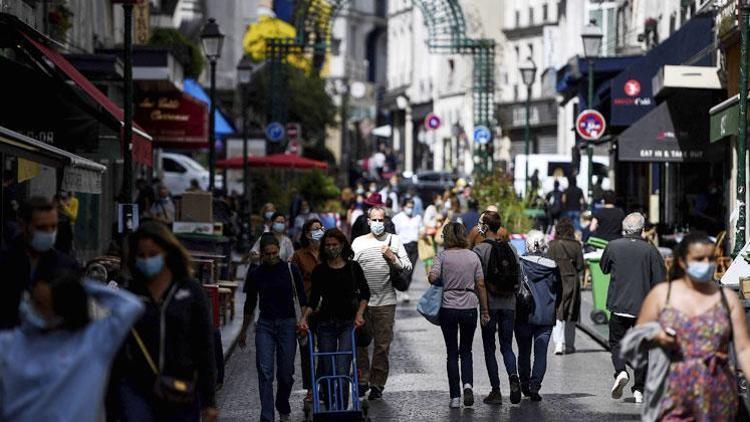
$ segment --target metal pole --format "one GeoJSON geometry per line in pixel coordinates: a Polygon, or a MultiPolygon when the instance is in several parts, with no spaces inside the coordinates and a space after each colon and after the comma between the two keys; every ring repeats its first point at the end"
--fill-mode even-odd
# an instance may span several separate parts
{"type": "Polygon", "coordinates": [[[123,111],[124,116],[123,139],[123,163],[122,200],[126,203],[131,203],[133,200],[132,188],[133,178],[132,161],[133,105],[132,50],[132,18],[133,4],[126,1],[123,3],[124,21],[124,83],[123,90],[124,94],[123,111]]]}
{"type": "Polygon", "coordinates": [[[342,80],[344,88],[341,105],[341,140],[342,146],[341,173],[340,177],[341,183],[345,186],[349,186],[349,173],[350,165],[349,163],[352,158],[350,152],[350,138],[348,122],[349,104],[349,79],[347,75],[342,80]]]}
{"type": "MultiPolygon", "coordinates": [[[[589,210],[593,210],[593,146],[591,141],[587,141],[588,169],[588,196],[589,210]]],[[[591,109],[593,108],[594,92],[594,63],[592,59],[588,59],[588,99],[587,108],[591,109]]]]}
{"type": "Polygon", "coordinates": [[[739,212],[736,226],[734,250],[733,255],[736,257],[745,245],[746,239],[746,153],[748,82],[748,39],[750,28],[750,7],[744,4],[746,2],[740,2],[741,6],[741,39],[740,62],[739,101],[739,114],[737,148],[737,203],[739,212]]]}
{"type": "Polygon", "coordinates": [[[529,166],[530,144],[530,99],[532,91],[532,87],[530,83],[527,87],[527,93],[525,105],[525,129],[524,134],[526,163],[525,161],[525,191],[527,198],[529,195],[529,166]]]}
{"type": "Polygon", "coordinates": [[[242,231],[240,235],[240,246],[244,249],[249,239],[249,233],[250,221],[252,213],[252,194],[251,183],[249,175],[248,146],[248,133],[247,129],[248,123],[247,97],[247,90],[245,85],[241,91],[242,126],[243,150],[243,195],[245,200],[243,210],[243,220],[240,226],[242,231]]]}
{"type": "Polygon", "coordinates": [[[209,191],[213,192],[215,185],[215,157],[216,153],[215,148],[216,148],[215,129],[215,117],[216,103],[215,98],[216,60],[210,60],[210,99],[209,122],[209,191]]]}

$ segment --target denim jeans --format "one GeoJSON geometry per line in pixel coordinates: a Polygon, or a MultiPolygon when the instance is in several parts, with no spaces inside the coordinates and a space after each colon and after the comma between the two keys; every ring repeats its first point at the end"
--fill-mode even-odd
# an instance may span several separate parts
{"type": "Polygon", "coordinates": [[[442,308],[440,312],[440,324],[447,350],[447,370],[449,382],[450,398],[456,398],[461,397],[461,384],[473,384],[473,367],[472,348],[473,338],[476,330],[478,314],[476,309],[456,309],[442,308]],[[461,363],[461,369],[459,375],[459,356],[461,363]]]}
{"type": "Polygon", "coordinates": [[[277,393],[275,403],[275,409],[281,414],[291,414],[289,399],[292,391],[295,357],[297,348],[296,329],[296,322],[294,318],[286,319],[261,319],[257,321],[255,338],[256,354],[256,361],[259,383],[259,390],[261,402],[261,422],[273,422],[275,418],[274,411],[274,397],[273,390],[274,366],[276,366],[277,393]]]}
{"type": "Polygon", "coordinates": [[[530,324],[523,322],[517,322],[515,328],[516,339],[518,346],[518,362],[519,378],[523,389],[527,388],[532,392],[539,392],[543,378],[546,371],[547,357],[547,350],[552,330],[552,326],[543,326],[530,324]],[[534,356],[533,369],[531,367],[531,363],[532,343],[534,356]]]}
{"type": "Polygon", "coordinates": [[[124,422],[200,422],[201,411],[198,399],[188,404],[170,404],[159,399],[149,390],[144,391],[143,388],[139,388],[137,383],[125,377],[117,385],[117,395],[120,408],[120,420],[124,422]]]}
{"type": "Polygon", "coordinates": [[[495,354],[496,348],[495,337],[495,333],[497,333],[500,345],[500,349],[508,376],[517,374],[516,357],[512,346],[515,310],[498,309],[489,311],[490,319],[488,323],[484,326],[481,329],[485,361],[492,389],[499,389],[500,385],[499,372],[497,360],[495,354]]]}
{"type": "MultiPolygon", "coordinates": [[[[352,352],[352,343],[351,332],[353,325],[351,321],[332,320],[319,322],[317,330],[318,352],[352,352]]],[[[349,383],[335,380],[330,382],[322,381],[319,387],[327,405],[328,410],[342,410],[347,409],[350,389],[349,383]]],[[[318,367],[318,376],[351,376],[351,355],[339,355],[334,357],[324,356],[319,358],[318,367]],[[331,368],[335,368],[335,374],[331,368]],[[335,361],[335,366],[331,364],[335,361]]]]}

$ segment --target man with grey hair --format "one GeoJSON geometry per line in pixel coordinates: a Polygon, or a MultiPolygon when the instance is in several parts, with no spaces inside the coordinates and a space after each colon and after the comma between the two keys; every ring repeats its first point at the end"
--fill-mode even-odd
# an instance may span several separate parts
{"type": "MultiPolygon", "coordinates": [[[[631,213],[622,221],[623,238],[610,241],[603,253],[600,263],[601,271],[611,275],[607,299],[607,308],[611,313],[609,323],[609,339],[612,360],[615,370],[615,380],[611,391],[612,399],[621,399],[624,387],[630,382],[624,359],[620,355],[620,341],[628,330],[635,325],[642,303],[649,292],[654,285],[665,280],[665,269],[664,262],[658,250],[641,237],[645,222],[644,216],[639,213],[631,213]]],[[[645,378],[645,371],[636,370],[634,384],[632,390],[636,403],[642,403],[645,378]]]]}

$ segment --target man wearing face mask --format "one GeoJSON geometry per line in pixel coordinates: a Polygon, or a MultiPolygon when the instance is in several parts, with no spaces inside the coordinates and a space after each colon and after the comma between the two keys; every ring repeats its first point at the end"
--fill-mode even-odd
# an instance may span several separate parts
{"type": "Polygon", "coordinates": [[[78,270],[79,266],[74,259],[54,249],[59,221],[56,206],[49,200],[42,197],[32,197],[20,207],[18,215],[21,229],[21,235],[14,239],[9,249],[0,256],[0,272],[3,276],[4,291],[0,298],[0,329],[13,328],[19,324],[18,310],[22,293],[30,288],[30,281],[35,277],[40,260],[44,256],[44,262],[59,270],[78,270]]]}
{"type": "MultiPolygon", "coordinates": [[[[404,200],[402,211],[393,217],[393,221],[396,231],[406,251],[412,266],[412,273],[409,277],[409,283],[411,283],[413,269],[419,259],[417,246],[419,238],[419,231],[422,225],[422,218],[420,214],[415,213],[415,202],[412,198],[404,200]]],[[[408,302],[410,299],[407,291],[401,294],[401,300],[408,302]]]]}
{"type": "MultiPolygon", "coordinates": [[[[364,213],[357,218],[352,226],[351,235],[352,240],[370,233],[370,229],[367,214],[368,210],[374,207],[385,207],[382,197],[379,193],[371,193],[363,202],[363,209],[364,213]]],[[[386,233],[396,234],[395,227],[391,219],[386,215],[384,224],[386,233]]]]}
{"type": "MultiPolygon", "coordinates": [[[[623,359],[620,355],[620,342],[628,330],[635,325],[642,303],[653,286],[665,280],[664,262],[658,250],[641,237],[645,222],[644,216],[639,213],[631,213],[622,222],[623,237],[609,242],[602,255],[600,266],[603,272],[611,275],[607,298],[607,308],[611,313],[609,324],[609,340],[615,372],[614,376],[615,380],[611,391],[612,399],[621,399],[624,388],[630,379],[623,359]]],[[[636,370],[634,384],[632,390],[636,403],[642,403],[645,379],[645,371],[636,370]]]]}
{"type": "Polygon", "coordinates": [[[392,339],[397,299],[390,277],[391,267],[406,270],[412,270],[412,264],[399,236],[386,232],[385,223],[386,219],[384,207],[378,206],[369,209],[368,218],[370,233],[356,238],[352,245],[355,260],[360,264],[364,272],[370,292],[368,308],[369,315],[367,323],[372,324],[374,349],[371,362],[367,348],[358,348],[357,355],[358,368],[361,373],[359,393],[364,396],[369,384],[370,391],[369,400],[380,399],[389,374],[389,352],[392,339]]]}

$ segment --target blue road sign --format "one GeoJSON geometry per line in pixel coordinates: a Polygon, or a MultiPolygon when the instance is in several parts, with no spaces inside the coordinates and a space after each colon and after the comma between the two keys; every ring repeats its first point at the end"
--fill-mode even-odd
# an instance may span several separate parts
{"type": "Polygon", "coordinates": [[[285,135],[285,130],[284,126],[277,122],[271,122],[266,126],[265,133],[268,140],[275,142],[281,141],[285,135]]]}
{"type": "Polygon", "coordinates": [[[474,141],[480,144],[486,144],[491,141],[492,137],[492,133],[491,133],[490,129],[485,126],[479,125],[474,128],[473,135],[474,141]]]}

